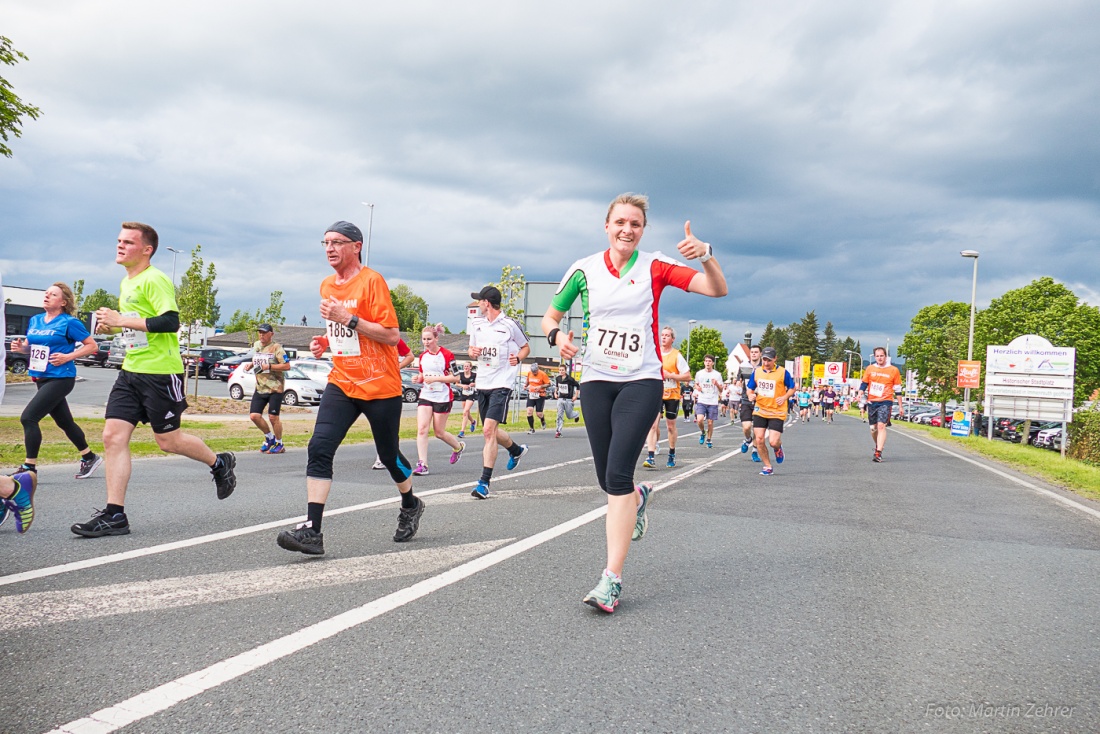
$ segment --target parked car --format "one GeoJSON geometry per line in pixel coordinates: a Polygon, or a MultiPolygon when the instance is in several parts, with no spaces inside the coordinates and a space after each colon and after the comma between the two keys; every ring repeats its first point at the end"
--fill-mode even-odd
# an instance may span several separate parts
{"type": "MultiPolygon", "coordinates": [[[[317,386],[312,379],[300,370],[293,367],[285,373],[286,381],[283,396],[283,405],[297,405],[301,403],[318,404],[320,400],[322,389],[317,386]]],[[[245,363],[238,365],[228,379],[229,395],[235,400],[242,400],[252,395],[255,391],[256,384],[255,375],[245,369],[245,363]]]]}
{"type": "Polygon", "coordinates": [[[402,382],[402,397],[404,402],[409,403],[413,403],[418,401],[420,392],[422,388],[422,384],[413,382],[412,378],[420,373],[417,369],[405,368],[401,370],[402,382]]]}
{"type": "Polygon", "coordinates": [[[237,355],[232,350],[221,348],[214,348],[206,347],[194,352],[187,363],[193,367],[187,371],[193,375],[197,370],[197,374],[208,379],[214,379],[212,372],[216,364],[222,360],[237,355]]]}
{"type": "Polygon", "coordinates": [[[1039,431],[1035,440],[1035,445],[1044,448],[1053,448],[1055,439],[1057,439],[1059,448],[1061,444],[1062,430],[1061,424],[1056,424],[1056,427],[1039,431]]]}
{"type": "Polygon", "coordinates": [[[328,377],[334,365],[331,361],[319,359],[303,359],[299,360],[293,359],[288,362],[295,368],[300,370],[314,381],[322,391],[328,383],[328,377]]]}
{"type": "Polygon", "coordinates": [[[12,341],[25,339],[24,335],[11,335],[5,337],[6,365],[6,369],[10,371],[14,374],[26,374],[29,362],[29,355],[21,353],[12,352],[11,347],[12,341]]]}
{"type": "Polygon", "coordinates": [[[98,346],[97,352],[76,359],[75,362],[79,364],[93,365],[101,367],[105,367],[109,354],[111,343],[114,337],[108,336],[93,336],[98,346]]]}
{"type": "MultiPolygon", "coordinates": [[[[1040,431],[1055,428],[1060,426],[1060,424],[1051,422],[1041,423],[1033,421],[1030,425],[1026,443],[1034,445],[1036,439],[1040,431]]],[[[1022,443],[1024,438],[1023,433],[1024,422],[1022,420],[1018,425],[1014,425],[1006,430],[1002,433],[1002,438],[1006,441],[1018,443],[1022,443]]]]}
{"type": "Polygon", "coordinates": [[[239,354],[227,357],[217,362],[211,370],[214,379],[219,379],[227,381],[237,366],[245,362],[251,362],[253,353],[250,351],[244,354],[239,354]]]}
{"type": "Polygon", "coordinates": [[[121,336],[116,336],[112,339],[107,360],[105,366],[117,369],[121,369],[123,363],[126,355],[127,347],[121,336]]]}
{"type": "Polygon", "coordinates": [[[953,412],[948,410],[942,418],[941,417],[938,412],[930,416],[928,424],[937,427],[950,427],[953,419],[953,412]]]}

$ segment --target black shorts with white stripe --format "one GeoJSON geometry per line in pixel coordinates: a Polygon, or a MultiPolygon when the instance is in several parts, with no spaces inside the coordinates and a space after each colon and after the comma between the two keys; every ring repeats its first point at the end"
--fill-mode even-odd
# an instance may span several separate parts
{"type": "Polygon", "coordinates": [[[186,399],[182,374],[143,374],[121,370],[108,398],[105,418],[123,420],[135,425],[148,422],[154,433],[161,434],[180,429],[182,415],[188,406],[186,399]]]}

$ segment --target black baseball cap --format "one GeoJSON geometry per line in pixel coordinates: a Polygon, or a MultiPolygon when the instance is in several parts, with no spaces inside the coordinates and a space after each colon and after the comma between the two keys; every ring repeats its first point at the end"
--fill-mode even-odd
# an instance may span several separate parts
{"type": "Polygon", "coordinates": [[[502,295],[499,289],[491,285],[487,285],[479,292],[475,292],[471,293],[471,298],[478,300],[486,300],[495,308],[499,308],[502,300],[502,295]]]}
{"type": "Polygon", "coordinates": [[[273,327],[269,324],[266,323],[258,325],[257,329],[258,332],[261,333],[273,332],[273,327]]]}
{"type": "Polygon", "coordinates": [[[761,357],[775,360],[777,356],[776,348],[772,347],[764,347],[761,353],[761,357]]]}

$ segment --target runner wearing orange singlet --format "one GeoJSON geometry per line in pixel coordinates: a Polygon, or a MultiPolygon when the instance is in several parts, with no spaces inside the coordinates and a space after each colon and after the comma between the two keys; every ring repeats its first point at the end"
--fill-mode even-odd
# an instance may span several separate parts
{"type": "Polygon", "coordinates": [[[383,276],[361,264],[362,234],[358,227],[342,220],[327,228],[322,241],[327,260],[335,272],[321,283],[319,311],[326,324],[326,334],[312,338],[309,351],[318,359],[327,348],[331,352],[334,364],[318,410],[314,433],[309,442],[307,464],[307,521],[278,535],[277,544],[285,549],[313,555],[324,554],[321,520],[332,482],[334,453],[359,415],[364,415],[370,425],[378,455],[400,492],[401,506],[394,542],[408,542],[416,533],[425,504],[412,493],[411,466],[399,449],[399,430],[402,408],[402,387],[396,346],[399,339],[398,320],[383,276]]]}
{"type": "MultiPolygon", "coordinates": [[[[868,402],[868,419],[872,439],[876,445],[872,460],[880,464],[886,439],[886,427],[889,422],[895,396],[895,387],[900,387],[901,381],[899,370],[894,365],[887,365],[887,354],[885,348],[876,346],[874,353],[876,364],[871,365],[864,370],[859,392],[861,396],[866,395],[868,402]]],[[[905,415],[902,407],[899,415],[905,415]]]]}

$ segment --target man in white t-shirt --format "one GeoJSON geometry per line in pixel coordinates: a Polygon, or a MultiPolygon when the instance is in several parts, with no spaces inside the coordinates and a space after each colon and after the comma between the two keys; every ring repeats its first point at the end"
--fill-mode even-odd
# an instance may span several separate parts
{"type": "Polygon", "coordinates": [[[715,363],[715,358],[709,354],[704,357],[704,369],[699,371],[695,377],[695,392],[697,396],[695,408],[696,421],[700,431],[699,445],[705,444],[707,448],[713,448],[712,440],[714,424],[718,417],[718,409],[723,383],[722,375],[714,369],[715,363]]]}
{"type": "Polygon", "coordinates": [[[488,498],[491,478],[499,446],[505,448],[509,454],[507,470],[514,469],[528,449],[527,445],[517,445],[499,425],[504,420],[521,361],[531,352],[528,340],[519,323],[501,312],[501,292],[496,287],[488,286],[470,296],[477,300],[480,315],[471,322],[469,356],[477,361],[476,387],[485,440],[483,452],[483,473],[471,495],[478,499],[488,498]]]}

